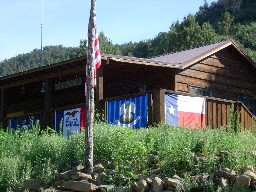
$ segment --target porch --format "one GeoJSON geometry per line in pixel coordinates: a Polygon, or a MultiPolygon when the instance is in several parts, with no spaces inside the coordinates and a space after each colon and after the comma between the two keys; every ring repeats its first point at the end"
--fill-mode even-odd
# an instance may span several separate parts
{"type": "MultiPolygon", "coordinates": [[[[223,99],[211,97],[201,97],[205,99],[205,109],[204,107],[205,115],[205,126],[211,128],[216,129],[222,127],[226,128],[227,132],[232,126],[236,129],[247,130],[251,130],[256,132],[256,119],[253,115],[242,102],[223,99]]],[[[156,123],[162,123],[166,122],[166,94],[173,94],[186,96],[191,97],[199,97],[195,95],[191,95],[187,94],[164,89],[159,89],[150,91],[144,94],[133,94],[124,96],[108,98],[101,101],[104,107],[106,121],[110,122],[114,120],[109,120],[109,116],[111,116],[114,111],[118,110],[124,107],[124,106],[121,107],[122,103],[131,102],[129,103],[135,102],[136,98],[147,96],[147,102],[144,106],[137,101],[139,109],[145,113],[141,108],[145,107],[147,110],[147,123],[146,121],[147,127],[156,123]],[[110,102],[114,102],[118,103],[113,112],[109,111],[110,102]]],[[[142,116],[146,114],[139,114],[142,112],[138,112],[136,116],[142,116]]],[[[137,99],[141,102],[145,103],[145,100],[141,99],[137,99]]],[[[124,123],[123,126],[127,126],[124,123]]]]}

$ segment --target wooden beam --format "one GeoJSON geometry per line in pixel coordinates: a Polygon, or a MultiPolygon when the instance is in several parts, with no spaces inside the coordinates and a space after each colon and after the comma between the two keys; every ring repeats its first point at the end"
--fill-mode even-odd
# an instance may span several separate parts
{"type": "Polygon", "coordinates": [[[46,80],[45,83],[45,103],[44,110],[42,115],[41,126],[42,129],[46,128],[47,126],[51,127],[52,126],[51,123],[51,115],[52,99],[53,85],[51,81],[50,80],[46,80]]]}
{"type": "Polygon", "coordinates": [[[85,74],[84,69],[82,69],[78,67],[74,67],[72,68],[68,68],[61,70],[50,73],[47,74],[43,73],[39,75],[35,75],[32,77],[24,77],[24,78],[13,81],[10,81],[10,83],[7,83],[0,85],[0,89],[4,89],[13,87],[20,86],[31,83],[40,81],[44,81],[52,78],[56,78],[62,76],[75,74],[83,74],[85,77],[85,74]]]}
{"type": "Polygon", "coordinates": [[[3,125],[1,126],[5,126],[4,118],[5,116],[5,89],[1,89],[1,98],[0,113],[0,123],[3,125]]]}
{"type": "Polygon", "coordinates": [[[96,108],[97,110],[101,110],[103,109],[103,105],[99,102],[104,98],[103,90],[104,86],[103,87],[104,83],[104,79],[103,75],[104,69],[104,65],[100,65],[102,66],[97,70],[96,87],[97,85],[95,92],[95,100],[96,108]]]}
{"type": "Polygon", "coordinates": [[[153,95],[153,123],[161,123],[165,121],[165,97],[164,99],[165,94],[165,90],[161,89],[162,90],[158,90],[154,91],[152,95],[153,95]]]}

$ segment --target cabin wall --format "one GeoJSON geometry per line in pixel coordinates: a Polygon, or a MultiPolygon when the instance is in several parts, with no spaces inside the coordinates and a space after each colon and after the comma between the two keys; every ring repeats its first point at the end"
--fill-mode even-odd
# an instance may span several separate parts
{"type": "Polygon", "coordinates": [[[174,90],[175,85],[174,81],[174,77],[175,73],[173,69],[160,67],[156,67],[143,65],[136,65],[128,63],[121,63],[113,61],[111,63],[104,66],[104,84],[103,88],[104,92],[104,98],[114,97],[124,95],[130,94],[138,92],[138,88],[139,84],[143,83],[147,86],[146,90],[160,89],[161,88],[165,89],[174,90]]]}
{"type": "Polygon", "coordinates": [[[207,89],[211,90],[213,94],[212,96],[214,97],[226,99],[237,100],[239,96],[247,96],[252,98],[256,98],[256,70],[248,62],[248,61],[243,58],[238,51],[231,47],[229,47],[210,56],[203,60],[196,63],[184,70],[178,70],[175,76],[176,91],[182,92],[189,93],[189,86],[207,89]]]}
{"type": "Polygon", "coordinates": [[[84,62],[74,62],[47,70],[43,72],[36,72],[27,74],[22,77],[12,78],[12,81],[8,80],[4,80],[0,82],[1,96],[1,120],[6,128],[8,119],[17,119],[32,115],[39,115],[41,118],[41,127],[51,126],[52,128],[54,122],[54,118],[52,115],[56,110],[72,106],[85,105],[84,85],[85,75],[85,67],[84,62]]]}

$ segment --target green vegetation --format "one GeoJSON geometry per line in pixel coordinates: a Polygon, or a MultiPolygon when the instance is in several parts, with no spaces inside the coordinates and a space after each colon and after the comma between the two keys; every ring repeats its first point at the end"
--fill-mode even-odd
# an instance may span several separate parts
{"type": "MultiPolygon", "coordinates": [[[[233,5],[222,5],[217,2],[213,2],[210,6],[205,0],[205,4],[199,8],[198,12],[194,15],[189,14],[180,22],[175,22],[171,24],[169,32],[161,32],[151,39],[145,40],[138,42],[128,42],[120,45],[118,44],[113,44],[111,40],[105,36],[102,31],[99,36],[101,52],[106,53],[139,57],[146,58],[168,53],[179,51],[209,44],[218,41],[225,40],[231,38],[235,39],[238,43],[247,53],[251,57],[256,60],[256,6],[256,2],[253,0],[241,0],[241,4],[238,8],[233,5]]],[[[70,47],[66,48],[61,45],[57,46],[48,46],[44,48],[44,56],[42,64],[40,62],[40,50],[36,49],[28,53],[19,55],[9,59],[0,62],[0,76],[3,76],[33,68],[58,62],[80,56],[86,55],[87,51],[87,41],[81,38],[79,47],[70,47]]],[[[233,3],[237,1],[229,1],[233,3]]],[[[166,25],[170,25],[168,22],[166,25]]]]}
{"type": "MultiPolygon", "coordinates": [[[[256,150],[255,146],[256,138],[249,132],[226,132],[224,128],[222,129],[191,130],[182,128],[176,128],[165,125],[161,125],[147,129],[142,129],[136,130],[109,125],[102,123],[96,123],[94,133],[94,159],[105,163],[110,168],[115,169],[115,174],[109,175],[106,179],[106,183],[114,183],[118,185],[125,181],[127,182],[137,179],[138,174],[150,175],[154,170],[149,161],[148,154],[156,154],[159,158],[156,162],[161,169],[160,173],[167,176],[176,174],[187,179],[189,175],[194,175],[200,173],[210,173],[219,168],[229,168],[237,170],[246,165],[255,165],[256,159],[252,152],[256,150]],[[206,162],[201,161],[195,162],[195,156],[208,158],[206,162]]],[[[69,169],[73,166],[83,162],[84,154],[84,134],[75,135],[70,138],[63,137],[57,134],[51,134],[47,131],[39,133],[39,128],[36,124],[32,130],[19,131],[9,134],[1,129],[0,136],[0,191],[21,191],[23,181],[28,178],[38,178],[48,183],[52,182],[54,169],[61,171],[69,169]]]]}

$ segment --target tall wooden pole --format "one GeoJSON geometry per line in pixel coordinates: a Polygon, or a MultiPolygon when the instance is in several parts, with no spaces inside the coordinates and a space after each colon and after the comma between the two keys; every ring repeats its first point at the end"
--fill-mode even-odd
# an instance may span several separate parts
{"type": "Polygon", "coordinates": [[[90,174],[93,170],[93,133],[94,111],[94,75],[95,63],[94,44],[94,40],[96,36],[96,0],[91,0],[91,6],[89,22],[88,27],[88,62],[86,66],[86,71],[88,79],[87,87],[86,102],[86,127],[85,134],[86,132],[85,143],[85,172],[90,174]]]}

